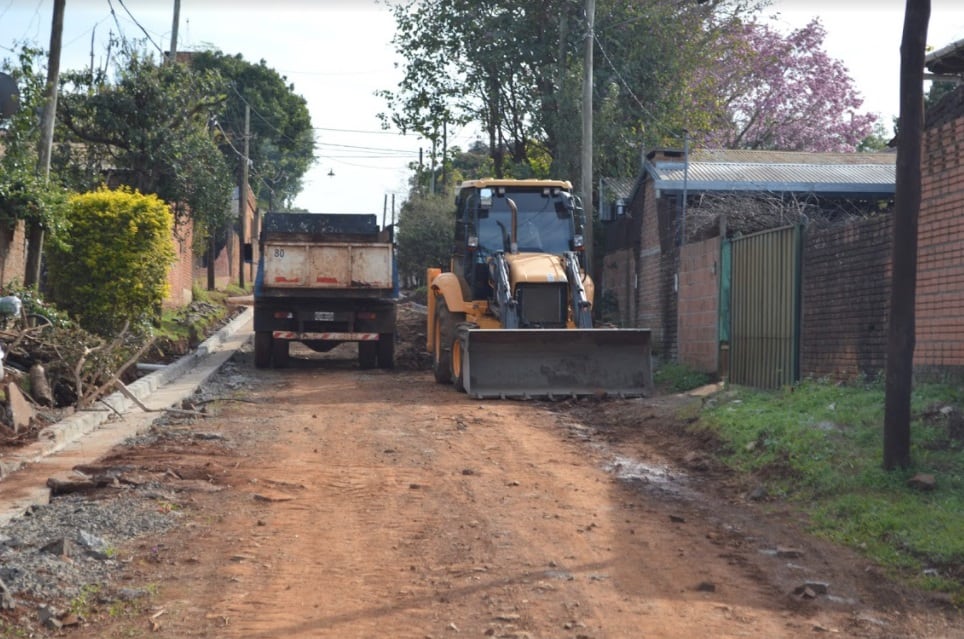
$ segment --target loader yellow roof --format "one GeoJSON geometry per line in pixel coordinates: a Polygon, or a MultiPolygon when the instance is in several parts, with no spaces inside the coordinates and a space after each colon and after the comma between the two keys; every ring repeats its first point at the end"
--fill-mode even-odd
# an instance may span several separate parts
{"type": "Polygon", "coordinates": [[[572,191],[572,184],[566,180],[538,179],[525,179],[486,178],[482,179],[463,181],[459,189],[470,188],[501,187],[559,188],[572,191]]]}

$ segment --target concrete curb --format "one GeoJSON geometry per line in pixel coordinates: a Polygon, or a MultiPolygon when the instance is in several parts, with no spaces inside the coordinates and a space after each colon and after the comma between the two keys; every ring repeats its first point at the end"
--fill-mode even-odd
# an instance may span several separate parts
{"type": "MultiPolygon", "coordinates": [[[[23,448],[15,454],[0,459],[0,479],[61,450],[65,447],[92,432],[118,413],[124,415],[137,405],[120,391],[116,391],[97,402],[105,406],[75,413],[39,432],[38,441],[23,448]]],[[[253,309],[249,307],[217,332],[199,345],[196,350],[162,369],[149,374],[126,386],[130,393],[143,403],[153,392],[177,379],[193,368],[199,360],[223,343],[249,321],[253,315],[253,309]]]]}

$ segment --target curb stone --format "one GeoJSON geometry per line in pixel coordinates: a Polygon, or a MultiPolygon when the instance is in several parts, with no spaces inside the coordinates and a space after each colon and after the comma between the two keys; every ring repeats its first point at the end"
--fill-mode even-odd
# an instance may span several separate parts
{"type": "MultiPolygon", "coordinates": [[[[90,433],[106,422],[117,413],[123,415],[135,407],[135,402],[118,390],[98,401],[103,407],[77,412],[38,432],[38,441],[23,448],[8,457],[0,457],[0,480],[28,465],[60,451],[70,444],[90,433]]],[[[205,357],[234,334],[252,318],[253,310],[249,307],[197,347],[194,351],[161,369],[153,372],[126,386],[128,390],[139,401],[144,402],[153,392],[177,379],[193,368],[201,358],[205,357]]]]}

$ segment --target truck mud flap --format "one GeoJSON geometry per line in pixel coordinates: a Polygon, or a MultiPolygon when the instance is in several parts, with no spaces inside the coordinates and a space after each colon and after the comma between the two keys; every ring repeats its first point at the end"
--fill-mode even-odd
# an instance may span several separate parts
{"type": "Polygon", "coordinates": [[[469,395],[478,398],[553,398],[571,396],[601,396],[636,397],[651,394],[653,387],[650,340],[652,332],[648,329],[474,329],[461,332],[462,366],[462,385],[469,395]]]}

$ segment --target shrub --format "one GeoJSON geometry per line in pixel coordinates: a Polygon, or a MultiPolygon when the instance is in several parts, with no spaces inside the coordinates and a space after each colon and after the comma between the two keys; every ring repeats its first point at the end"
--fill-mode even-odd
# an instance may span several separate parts
{"type": "Polygon", "coordinates": [[[117,332],[127,323],[144,328],[159,317],[161,304],[167,293],[167,274],[176,257],[172,235],[173,216],[168,206],[156,196],[140,194],[127,188],[115,190],[103,189],[70,197],[68,213],[69,229],[60,243],[49,246],[47,258],[52,297],[56,304],[76,317],[81,326],[95,333],[106,335],[117,332]]]}

